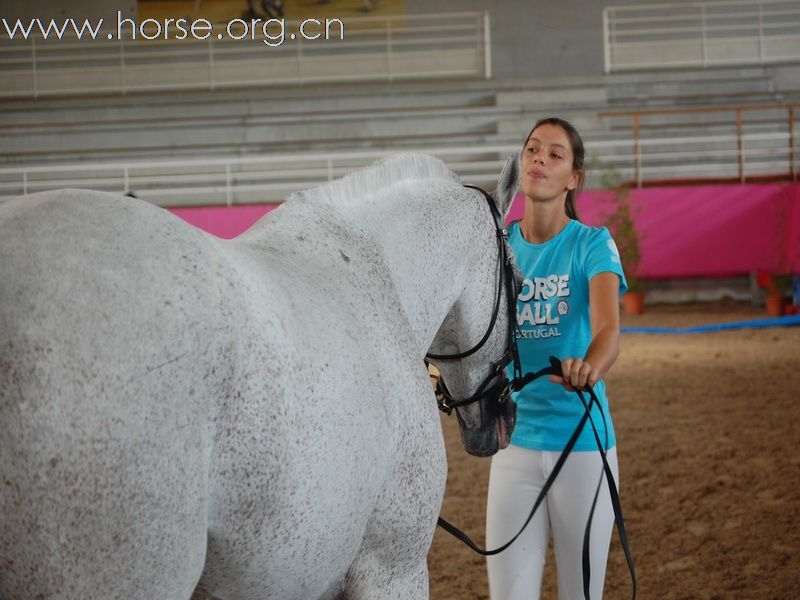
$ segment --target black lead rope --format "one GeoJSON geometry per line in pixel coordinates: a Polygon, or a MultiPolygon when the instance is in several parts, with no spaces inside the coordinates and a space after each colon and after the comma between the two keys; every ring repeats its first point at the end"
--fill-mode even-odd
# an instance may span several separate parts
{"type": "MultiPolygon", "coordinates": [[[[605,476],[615,518],[615,522],[620,540],[632,580],[632,596],[635,600],[637,591],[637,579],[622,512],[621,503],[613,473],[607,460],[605,445],[600,442],[600,438],[593,420],[590,415],[592,404],[596,405],[603,419],[607,442],[607,424],[598,399],[591,388],[587,387],[591,401],[587,403],[580,390],[575,390],[585,408],[584,416],[588,416],[595,440],[602,460],[605,476]]],[[[586,600],[590,600],[590,570],[589,541],[592,518],[601,482],[599,482],[585,532],[582,557],[584,593],[586,600]]]]}
{"type": "MultiPolygon", "coordinates": [[[[437,525],[461,541],[471,549],[482,556],[492,556],[501,553],[516,541],[529,524],[573,449],[587,421],[590,422],[602,461],[605,477],[609,491],[615,518],[615,522],[631,576],[632,584],[632,599],[636,600],[637,586],[637,579],[630,549],[619,497],[613,473],[607,461],[605,446],[601,441],[591,415],[591,409],[593,405],[597,406],[605,422],[605,417],[598,399],[591,387],[586,387],[590,397],[589,403],[585,399],[581,390],[575,390],[585,408],[584,413],[557,461],[550,475],[546,481],[521,529],[508,542],[497,548],[490,550],[481,548],[465,533],[440,516],[437,525]]],[[[602,482],[602,477],[598,484],[584,535],[582,555],[584,600],[590,600],[590,533],[593,515],[602,482]]],[[[556,358],[550,357],[550,366],[535,372],[526,374],[521,378],[512,382],[512,387],[516,392],[532,381],[546,375],[562,376],[561,362],[556,358]]],[[[608,430],[606,426],[606,442],[608,430]]]]}

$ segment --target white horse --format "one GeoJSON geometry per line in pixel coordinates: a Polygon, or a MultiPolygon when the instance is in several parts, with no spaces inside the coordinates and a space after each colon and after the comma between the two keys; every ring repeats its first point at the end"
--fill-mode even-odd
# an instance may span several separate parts
{"type": "MultiPolygon", "coordinates": [[[[446,465],[440,424],[423,358],[430,348],[443,353],[466,348],[482,336],[491,316],[499,268],[495,229],[486,200],[432,157],[408,154],[317,189],[295,194],[236,240],[219,240],[144,202],[83,189],[47,192],[11,200],[0,207],[0,597],[4,600],[61,599],[188,600],[197,586],[221,599],[298,600],[339,597],[368,600],[428,598],[426,559],[444,490],[446,465]]],[[[504,349],[509,331],[503,310],[484,348],[466,360],[439,365],[454,395],[471,395],[504,349]]],[[[507,442],[508,414],[481,423],[478,404],[460,412],[467,450],[486,455],[507,442]]],[[[516,189],[517,159],[508,161],[496,199],[504,215],[516,189]]]]}

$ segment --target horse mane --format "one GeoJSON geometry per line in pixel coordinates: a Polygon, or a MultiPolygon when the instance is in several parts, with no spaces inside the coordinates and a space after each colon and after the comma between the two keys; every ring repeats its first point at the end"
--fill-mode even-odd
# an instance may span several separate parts
{"type": "Polygon", "coordinates": [[[386,158],[378,161],[370,167],[350,173],[342,178],[312,189],[294,192],[287,197],[287,201],[299,201],[328,204],[341,208],[345,208],[352,203],[352,199],[370,196],[389,186],[402,181],[426,179],[436,179],[454,182],[461,186],[461,180],[439,159],[429,155],[416,153],[406,153],[386,158]]]}

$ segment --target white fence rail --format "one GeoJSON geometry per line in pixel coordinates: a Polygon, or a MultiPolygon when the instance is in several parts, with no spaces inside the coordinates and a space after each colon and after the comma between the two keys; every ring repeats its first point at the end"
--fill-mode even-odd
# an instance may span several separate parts
{"type": "Polygon", "coordinates": [[[606,73],[637,69],[759,64],[800,61],[800,2],[796,0],[728,0],[730,1],[694,2],[608,7],[603,11],[605,62],[606,73]]]}
{"type": "MultiPolygon", "coordinates": [[[[87,188],[119,193],[130,193],[161,206],[227,205],[282,201],[289,192],[318,185],[370,164],[386,155],[397,154],[397,149],[316,154],[312,153],[244,158],[87,164],[0,169],[0,202],[17,195],[67,187],[87,188]]],[[[736,180],[777,174],[796,177],[800,169],[797,142],[789,132],[714,135],[587,142],[586,147],[589,166],[589,187],[600,187],[604,180],[631,181],[720,177],[736,180]]],[[[438,156],[467,182],[493,187],[506,157],[520,147],[516,144],[466,148],[426,148],[421,151],[438,156]]]]}
{"type": "MultiPolygon", "coordinates": [[[[129,193],[162,206],[229,205],[259,202],[281,202],[290,192],[319,185],[371,164],[382,157],[399,153],[398,149],[338,152],[286,154],[241,158],[82,164],[0,169],[0,202],[17,195],[67,187],[87,188],[119,193],[129,193]]],[[[505,157],[517,148],[509,146],[488,146],[479,149],[445,148],[427,148],[420,151],[440,157],[468,181],[496,181],[505,157]]]]}
{"type": "Polygon", "coordinates": [[[630,143],[633,149],[632,180],[638,185],[660,179],[721,178],[736,180],[742,183],[755,177],[787,177],[798,181],[796,126],[800,117],[800,103],[678,108],[604,112],[600,114],[612,128],[630,131],[630,143]],[[665,127],[690,131],[703,131],[705,138],[677,136],[655,142],[650,138],[665,127]],[[677,161],[680,175],[671,173],[677,161]],[[680,152],[685,152],[693,164],[689,164],[680,152]],[[688,144],[685,150],[679,146],[686,139],[688,144]]]}
{"type": "Polygon", "coordinates": [[[95,39],[77,39],[75,34],[59,39],[52,34],[46,40],[39,34],[11,39],[5,30],[0,33],[0,97],[32,97],[79,94],[119,94],[159,90],[214,89],[229,87],[302,84],[321,82],[385,81],[444,77],[487,78],[491,76],[491,62],[488,12],[413,15],[343,19],[343,38],[309,40],[292,32],[299,30],[300,23],[290,21],[285,23],[286,41],[278,46],[266,46],[260,38],[239,40],[212,35],[205,40],[190,39],[178,40],[117,39],[116,31],[103,30],[95,39]]]}

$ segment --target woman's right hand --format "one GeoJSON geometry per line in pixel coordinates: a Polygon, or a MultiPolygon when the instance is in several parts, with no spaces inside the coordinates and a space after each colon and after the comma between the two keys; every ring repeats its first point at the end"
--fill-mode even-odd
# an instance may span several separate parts
{"type": "Polygon", "coordinates": [[[566,358],[561,361],[562,373],[561,377],[550,375],[549,380],[554,383],[561,385],[568,391],[582,390],[586,389],[587,385],[594,386],[599,379],[599,373],[587,362],[581,358],[566,358]]]}

